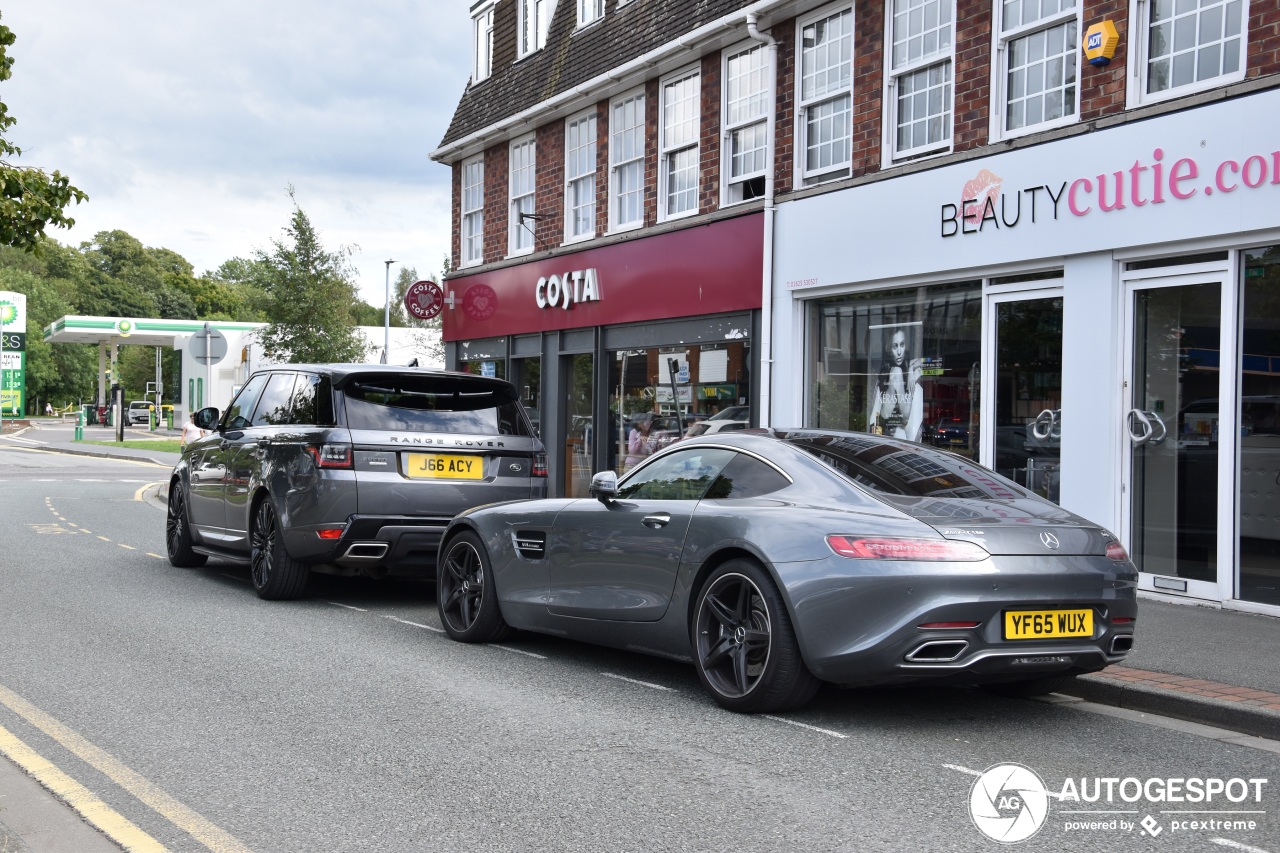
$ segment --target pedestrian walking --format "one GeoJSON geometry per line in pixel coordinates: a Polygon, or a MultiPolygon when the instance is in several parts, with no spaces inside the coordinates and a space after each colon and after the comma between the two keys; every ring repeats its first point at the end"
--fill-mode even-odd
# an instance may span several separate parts
{"type": "Polygon", "coordinates": [[[190,412],[188,421],[184,424],[181,435],[180,443],[180,447],[184,448],[189,444],[200,439],[206,434],[204,430],[197,426],[195,422],[195,412],[190,412]]]}

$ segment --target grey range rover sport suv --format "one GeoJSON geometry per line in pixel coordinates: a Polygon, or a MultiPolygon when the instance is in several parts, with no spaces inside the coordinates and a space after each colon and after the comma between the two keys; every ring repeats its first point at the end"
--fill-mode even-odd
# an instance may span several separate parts
{"type": "Polygon", "coordinates": [[[467,508],[498,501],[546,497],[547,463],[544,449],[510,382],[462,373],[378,365],[279,365],[253,374],[225,412],[210,407],[196,412],[195,423],[210,434],[186,447],[171,476],[166,523],[167,555],[174,567],[199,567],[211,556],[249,564],[253,587],[263,599],[293,599],[302,593],[311,570],[346,575],[434,577],[439,539],[450,519],[467,508]]]}

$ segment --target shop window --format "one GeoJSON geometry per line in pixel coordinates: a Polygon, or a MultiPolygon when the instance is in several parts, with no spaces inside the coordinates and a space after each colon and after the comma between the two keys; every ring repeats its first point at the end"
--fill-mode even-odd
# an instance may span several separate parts
{"type": "Polygon", "coordinates": [[[494,3],[492,2],[473,13],[472,23],[473,29],[473,60],[472,83],[478,83],[488,78],[492,71],[493,23],[494,3]]]}
{"type": "Polygon", "coordinates": [[[1002,94],[993,121],[993,137],[1002,138],[1073,122],[1078,112],[1077,58],[1080,51],[1078,32],[1079,9],[1075,0],[1006,0],[997,4],[999,43],[993,90],[1002,94]]]}
{"type": "Polygon", "coordinates": [[[724,204],[730,204],[763,196],[769,146],[767,120],[770,101],[768,86],[769,78],[768,55],[763,45],[725,54],[722,115],[724,126],[723,172],[724,204]]]}
{"type": "Polygon", "coordinates": [[[804,184],[848,175],[851,159],[851,133],[853,13],[850,7],[802,24],[800,28],[799,132],[800,140],[798,147],[801,168],[797,170],[804,184]]]}
{"type": "Polygon", "coordinates": [[[566,156],[565,240],[583,239],[595,235],[596,155],[596,115],[592,113],[567,121],[565,134],[566,156]]]}
{"type": "Polygon", "coordinates": [[[521,58],[545,46],[553,4],[546,0],[518,0],[518,28],[519,38],[518,53],[521,58]]]}
{"type": "Polygon", "coordinates": [[[889,20],[890,77],[885,100],[889,121],[887,150],[893,159],[903,159],[948,150],[952,137],[954,0],[893,0],[889,20]]]}
{"type": "Polygon", "coordinates": [[[655,450],[689,436],[747,429],[751,421],[750,392],[750,341],[735,341],[691,347],[656,347],[614,351],[610,354],[609,403],[610,415],[608,464],[612,469],[623,472],[655,450]],[[642,444],[635,444],[633,432],[643,432],[642,444]],[[676,367],[674,376],[670,368],[673,359],[676,367]]]}
{"type": "Polygon", "coordinates": [[[859,294],[815,301],[811,308],[813,388],[808,406],[807,423],[814,427],[883,434],[936,445],[976,460],[978,449],[979,386],[981,339],[981,282],[962,283],[859,294]]]}
{"type": "Polygon", "coordinates": [[[1130,47],[1131,53],[1141,71],[1141,83],[1130,92],[1130,106],[1183,95],[1243,79],[1245,70],[1246,0],[1135,0],[1130,20],[1135,22],[1130,47]]]}
{"type": "Polygon", "coordinates": [[[1280,245],[1245,252],[1242,259],[1243,284],[1240,365],[1239,432],[1241,436],[1236,476],[1239,487],[1239,568],[1238,597],[1244,600],[1280,606],[1280,525],[1275,521],[1280,509],[1276,496],[1276,473],[1280,468],[1280,290],[1280,245]]]}
{"type": "Polygon", "coordinates": [[[659,141],[659,183],[660,219],[671,219],[696,213],[698,206],[699,172],[700,74],[695,67],[680,73],[664,81],[661,87],[659,141]]]}
{"type": "Polygon", "coordinates": [[[638,92],[613,102],[611,109],[609,154],[610,158],[609,196],[610,200],[610,230],[620,230],[639,226],[643,220],[643,162],[645,147],[645,98],[643,92],[638,92]]]}
{"type": "Polygon", "coordinates": [[[461,266],[469,266],[481,263],[483,259],[483,210],[484,192],[483,157],[477,157],[462,163],[461,236],[461,266]]]}
{"type": "Polygon", "coordinates": [[[535,215],[535,169],[536,151],[534,138],[530,136],[510,143],[509,189],[510,205],[508,255],[526,254],[534,250],[536,220],[535,215]]]}

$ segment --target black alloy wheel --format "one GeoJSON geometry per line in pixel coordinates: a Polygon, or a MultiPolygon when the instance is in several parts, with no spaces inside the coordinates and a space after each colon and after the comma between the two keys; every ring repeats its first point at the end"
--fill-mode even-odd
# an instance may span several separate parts
{"type": "Polygon", "coordinates": [[[798,707],[812,698],[820,683],[804,666],[785,606],[771,579],[758,564],[745,560],[733,560],[713,572],[698,595],[693,628],[693,657],[702,684],[718,704],[728,709],[748,713],[784,710],[798,707]]]}
{"type": "Polygon", "coordinates": [[[442,624],[448,634],[458,641],[484,643],[498,641],[510,635],[511,630],[502,617],[493,585],[493,575],[483,545],[476,535],[468,531],[460,534],[450,542],[439,563],[437,574],[437,605],[442,624]]]}
{"type": "Polygon", "coordinates": [[[194,552],[189,522],[187,517],[185,500],[180,481],[176,480],[170,485],[166,518],[166,540],[167,556],[172,566],[183,568],[195,568],[203,566],[207,561],[207,556],[194,552]]]}
{"type": "Polygon", "coordinates": [[[308,566],[289,557],[282,539],[276,513],[269,497],[263,496],[257,508],[250,537],[251,553],[251,581],[259,597],[268,600],[287,600],[297,598],[303,592],[309,572],[308,566]]]}

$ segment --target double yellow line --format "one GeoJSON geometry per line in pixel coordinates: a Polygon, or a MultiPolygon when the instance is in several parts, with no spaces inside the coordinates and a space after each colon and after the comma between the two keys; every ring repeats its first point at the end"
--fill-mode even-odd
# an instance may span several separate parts
{"type": "MultiPolygon", "coordinates": [[[[249,849],[231,835],[172,797],[112,756],[4,686],[0,685],[0,703],[51,738],[188,834],[212,853],[250,853],[249,849]]],[[[105,803],[6,729],[0,725],[0,751],[106,835],[130,853],[163,853],[167,848],[105,803]]]]}

